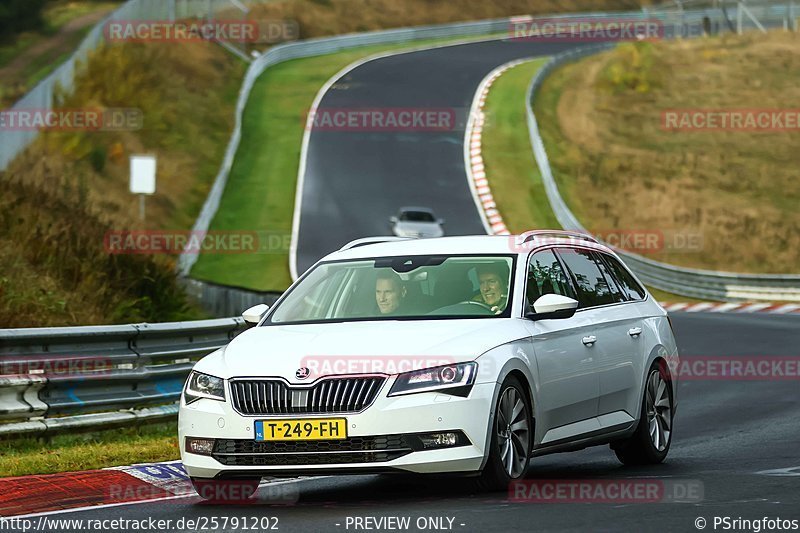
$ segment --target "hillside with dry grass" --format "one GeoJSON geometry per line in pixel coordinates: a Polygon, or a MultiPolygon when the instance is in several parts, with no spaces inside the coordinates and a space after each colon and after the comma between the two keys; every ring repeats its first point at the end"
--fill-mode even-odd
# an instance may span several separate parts
{"type": "Polygon", "coordinates": [[[298,24],[300,37],[304,38],[390,28],[486,19],[528,14],[543,14],[567,12],[628,10],[638,10],[644,3],[639,0],[510,0],[499,2],[479,0],[279,0],[253,6],[249,17],[256,20],[291,19],[298,24]]]}
{"type": "Polygon", "coordinates": [[[215,176],[233,127],[234,107],[245,66],[214,43],[164,44],[128,44],[105,47],[93,54],[76,83],[75,94],[60,99],[60,109],[104,108],[133,108],[142,111],[143,128],[129,131],[47,131],[0,176],[0,327],[18,327],[176,320],[201,316],[187,302],[174,279],[174,255],[109,255],[103,244],[108,231],[151,229],[185,230],[191,228],[215,176]],[[159,157],[157,193],[147,199],[147,223],[138,220],[138,198],[129,192],[129,155],[148,152],[159,157]]]}
{"type": "Polygon", "coordinates": [[[649,256],[680,265],[742,272],[791,273],[800,272],[800,187],[797,171],[800,160],[800,128],[788,131],[695,130],[665,128],[661,114],[666,110],[719,109],[764,109],[797,110],[800,106],[800,35],[779,32],[670,42],[625,44],[612,51],[563,67],[547,79],[535,103],[535,110],[559,187],[580,220],[593,232],[658,230],[667,235],[696,235],[703,241],[700,249],[662,249],[649,256]]]}

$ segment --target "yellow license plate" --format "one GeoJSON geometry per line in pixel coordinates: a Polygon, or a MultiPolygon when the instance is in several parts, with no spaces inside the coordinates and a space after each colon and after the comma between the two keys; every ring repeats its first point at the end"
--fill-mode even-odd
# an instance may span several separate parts
{"type": "Polygon", "coordinates": [[[330,440],[345,439],[347,435],[346,418],[336,419],[298,419],[264,420],[255,422],[255,441],[295,441],[318,440],[330,440]]]}

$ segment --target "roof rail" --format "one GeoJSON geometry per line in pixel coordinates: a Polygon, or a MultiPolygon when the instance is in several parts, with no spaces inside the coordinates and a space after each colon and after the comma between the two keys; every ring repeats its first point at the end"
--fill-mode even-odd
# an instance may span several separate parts
{"type": "Polygon", "coordinates": [[[410,238],[389,236],[376,236],[372,237],[369,237],[357,239],[350,242],[343,246],[339,251],[347,250],[363,246],[374,244],[411,240],[410,238]]]}
{"type": "Polygon", "coordinates": [[[575,231],[553,230],[533,230],[531,231],[527,231],[517,236],[516,241],[517,246],[538,238],[536,237],[558,237],[582,240],[599,244],[599,241],[591,235],[575,231]]]}

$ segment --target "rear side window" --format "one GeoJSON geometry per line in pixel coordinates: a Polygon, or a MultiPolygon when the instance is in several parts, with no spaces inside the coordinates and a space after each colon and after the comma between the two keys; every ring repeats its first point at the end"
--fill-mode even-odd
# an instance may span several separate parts
{"type": "Polygon", "coordinates": [[[557,252],[570,271],[578,293],[579,308],[584,308],[612,304],[618,301],[611,289],[609,284],[595,261],[593,252],[589,250],[562,248],[557,252]]]}
{"type": "Polygon", "coordinates": [[[646,294],[644,289],[621,264],[617,259],[606,254],[601,254],[603,259],[609,266],[611,272],[620,288],[629,300],[643,300],[646,294]]]}
{"type": "Polygon", "coordinates": [[[533,254],[528,264],[528,276],[526,290],[526,298],[530,306],[541,296],[548,294],[557,294],[577,299],[562,267],[552,250],[545,250],[533,254]]]}
{"type": "Polygon", "coordinates": [[[611,293],[614,302],[623,302],[627,301],[627,297],[620,292],[620,289],[613,275],[610,271],[609,266],[602,260],[601,255],[597,252],[593,252],[592,256],[602,273],[611,293]]]}

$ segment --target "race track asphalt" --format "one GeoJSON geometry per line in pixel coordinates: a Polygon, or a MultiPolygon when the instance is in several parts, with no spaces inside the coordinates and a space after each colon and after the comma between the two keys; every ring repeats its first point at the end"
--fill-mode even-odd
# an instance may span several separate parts
{"type": "Polygon", "coordinates": [[[337,80],[324,94],[317,108],[317,118],[342,110],[432,110],[453,112],[453,127],[445,131],[415,127],[400,131],[381,131],[324,126],[311,129],[308,143],[297,242],[297,273],[301,274],[322,257],[356,238],[391,234],[389,219],[402,206],[427,206],[444,219],[446,235],[465,235],[486,233],[469,187],[465,171],[463,147],[466,123],[475,92],[482,79],[497,66],[515,59],[549,55],[574,47],[575,43],[543,43],[497,40],[478,43],[444,47],[389,56],[364,63],[337,80]]]}
{"type": "MultiPolygon", "coordinates": [[[[506,493],[480,493],[465,479],[380,476],[324,477],[289,482],[281,492],[262,486],[259,494],[264,497],[271,492],[297,501],[288,505],[259,504],[229,507],[200,504],[194,497],[53,515],[49,519],[204,519],[208,525],[212,517],[277,517],[280,532],[368,531],[354,528],[353,519],[371,517],[411,517],[410,531],[434,531],[417,528],[415,521],[429,517],[452,517],[452,532],[510,531],[698,531],[694,521],[703,516],[712,532],[714,516],[758,520],[764,517],[800,520],[800,415],[797,380],[732,381],[720,380],[686,380],[679,384],[680,399],[671,451],[665,464],[649,467],[622,467],[607,446],[534,458],[529,480],[654,480],[690,487],[703,486],[699,501],[682,503],[526,503],[510,501],[506,493]],[[787,468],[785,475],[768,475],[759,472],[787,468]]],[[[800,356],[800,317],[750,314],[674,313],[673,320],[680,349],[686,361],[709,356],[732,357],[800,356]]]]}

